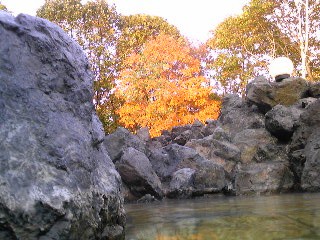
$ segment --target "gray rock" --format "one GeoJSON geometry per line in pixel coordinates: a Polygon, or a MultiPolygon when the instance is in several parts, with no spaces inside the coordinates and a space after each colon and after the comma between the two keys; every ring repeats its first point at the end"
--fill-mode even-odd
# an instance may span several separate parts
{"type": "Polygon", "coordinates": [[[189,142],[189,140],[194,138],[193,136],[195,135],[193,131],[191,130],[187,130],[183,132],[179,135],[173,139],[173,142],[183,146],[184,145],[185,145],[188,140],[189,142]]]}
{"type": "Polygon", "coordinates": [[[173,173],[168,192],[167,196],[171,198],[189,198],[192,196],[193,190],[194,184],[193,186],[195,171],[194,169],[186,168],[182,168],[173,173]]]}
{"type": "Polygon", "coordinates": [[[190,162],[195,164],[200,161],[203,161],[203,159],[195,150],[188,147],[177,145],[179,144],[171,144],[163,148],[152,151],[149,156],[148,156],[153,168],[162,181],[170,181],[171,177],[173,173],[181,168],[185,168],[180,165],[184,162],[190,162]]]}
{"type": "Polygon", "coordinates": [[[167,197],[172,197],[174,196],[182,198],[194,195],[203,195],[207,193],[213,193],[221,191],[226,186],[226,180],[224,168],[212,161],[208,160],[203,157],[196,151],[194,149],[176,144],[172,144],[163,148],[155,150],[150,154],[149,158],[155,171],[162,181],[163,185],[168,185],[167,197]],[[173,187],[178,184],[177,181],[181,182],[182,175],[186,180],[187,178],[185,170],[180,169],[191,169],[194,171],[195,181],[191,183],[190,181],[182,181],[185,183],[184,188],[180,191],[173,187]]]}
{"type": "Polygon", "coordinates": [[[146,142],[145,142],[136,135],[135,135],[131,133],[126,129],[122,127],[118,127],[116,131],[115,132],[111,134],[106,136],[105,139],[104,144],[109,154],[109,155],[113,162],[115,162],[119,160],[126,149],[130,147],[134,148],[139,151],[145,153],[146,151],[146,142]]]}
{"type": "Polygon", "coordinates": [[[293,186],[293,175],[289,168],[288,163],[278,162],[272,163],[255,163],[239,165],[237,171],[235,179],[235,185],[236,195],[261,194],[287,192],[291,190],[293,186]]]}
{"type": "Polygon", "coordinates": [[[307,96],[309,90],[309,86],[308,82],[304,79],[300,78],[289,78],[285,79],[280,82],[271,82],[267,81],[264,77],[259,77],[247,85],[247,90],[246,88],[247,95],[247,99],[251,102],[258,106],[259,110],[265,113],[270,110],[275,106],[279,104],[286,106],[294,105],[298,100],[307,96]]]}
{"type": "Polygon", "coordinates": [[[237,95],[230,95],[223,98],[221,113],[218,120],[222,128],[229,134],[232,139],[237,133],[246,129],[255,129],[264,128],[264,114],[260,113],[256,107],[249,105],[237,95]]]}
{"type": "Polygon", "coordinates": [[[303,110],[293,106],[289,107],[288,107],[281,105],[276,105],[276,106],[272,108],[269,112],[266,113],[265,118],[265,122],[266,128],[269,132],[280,140],[283,141],[289,141],[291,138],[301,114],[302,114],[303,110]]]}
{"type": "Polygon", "coordinates": [[[221,192],[226,185],[227,184],[225,176],[225,172],[223,168],[217,164],[214,163],[208,160],[199,163],[198,167],[196,170],[194,177],[194,189],[193,195],[201,195],[208,194],[217,193],[221,192]]]}
{"type": "Polygon", "coordinates": [[[116,167],[120,174],[123,181],[134,195],[140,198],[146,194],[150,194],[160,199],[164,196],[163,195],[161,183],[158,177],[152,168],[152,166],[145,154],[129,146],[124,152],[120,160],[116,162],[116,167]]]}
{"type": "Polygon", "coordinates": [[[200,139],[204,137],[203,131],[204,125],[199,121],[197,120],[193,123],[195,124],[189,125],[181,126],[173,128],[171,134],[172,138],[172,142],[176,143],[183,146],[184,145],[190,140],[193,139],[200,139]]]}
{"type": "Polygon", "coordinates": [[[267,130],[263,128],[264,129],[247,129],[238,133],[233,140],[234,144],[240,149],[241,153],[241,162],[243,163],[273,161],[286,161],[286,153],[281,153],[283,149],[275,147],[277,143],[277,139],[272,136],[267,130]]]}
{"type": "Polygon", "coordinates": [[[92,79],[87,60],[81,48],[57,26],[43,19],[21,14],[15,18],[9,14],[0,11],[0,169],[0,235],[10,239],[96,239],[107,238],[112,235],[114,239],[121,238],[125,221],[124,217],[123,200],[120,195],[120,177],[102,144],[103,134],[100,124],[93,110],[92,98],[93,94],[92,79]]]}
{"type": "Polygon", "coordinates": [[[194,160],[186,158],[181,160],[177,167],[178,170],[174,173],[173,173],[170,184],[169,192],[168,196],[171,197],[174,195],[179,197],[200,196],[207,194],[217,193],[221,192],[227,183],[224,168],[212,161],[201,158],[194,160]],[[181,180],[182,176],[185,181],[183,181],[184,185],[181,191],[174,191],[173,184],[178,185],[178,180],[182,185],[181,180]],[[185,169],[192,169],[194,172],[189,171],[185,169]],[[179,176],[179,180],[175,179],[179,176]],[[186,175],[186,170],[189,173],[186,175]],[[185,170],[180,170],[184,168],[185,170]]]}
{"type": "Polygon", "coordinates": [[[312,83],[310,86],[309,92],[310,96],[316,98],[320,98],[320,82],[314,82],[316,83],[312,83]]]}
{"type": "Polygon", "coordinates": [[[320,174],[319,176],[320,170],[320,128],[317,128],[317,130],[313,132],[309,138],[308,139],[306,146],[304,150],[305,156],[306,161],[302,172],[301,181],[301,186],[303,190],[315,192],[316,191],[320,191],[320,174]]]}
{"type": "Polygon", "coordinates": [[[149,194],[147,194],[141,198],[137,200],[137,203],[149,203],[157,201],[160,201],[153,196],[149,194]]]}
{"type": "Polygon", "coordinates": [[[298,124],[299,126],[293,135],[289,153],[290,161],[291,165],[295,178],[295,182],[296,188],[302,187],[304,190],[311,191],[319,191],[319,178],[318,178],[320,167],[319,169],[318,145],[320,140],[319,136],[320,132],[320,99],[318,99],[306,106],[304,113],[301,116],[298,124]]]}
{"type": "Polygon", "coordinates": [[[223,167],[226,172],[231,175],[234,167],[240,160],[241,153],[238,147],[227,141],[228,137],[226,136],[224,131],[217,130],[214,134],[209,136],[202,139],[194,140],[189,141],[185,146],[192,148],[204,158],[209,160],[214,163],[223,167]]]}
{"type": "Polygon", "coordinates": [[[149,129],[146,127],[144,127],[137,130],[137,135],[142,141],[146,142],[150,140],[151,139],[149,129]]]}
{"type": "Polygon", "coordinates": [[[219,125],[220,124],[217,120],[213,120],[209,119],[205,122],[206,124],[202,129],[203,136],[205,137],[213,134],[215,130],[219,125]]]}

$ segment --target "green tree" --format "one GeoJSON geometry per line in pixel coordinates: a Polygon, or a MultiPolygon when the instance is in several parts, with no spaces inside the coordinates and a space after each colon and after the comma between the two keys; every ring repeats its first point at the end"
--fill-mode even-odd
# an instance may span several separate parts
{"type": "Polygon", "coordinates": [[[178,29],[173,25],[169,24],[166,20],[162,18],[157,16],[153,16],[142,14],[135,14],[137,15],[122,16],[122,26],[120,38],[119,37],[117,48],[118,53],[117,54],[119,60],[123,62],[130,54],[135,53],[139,53],[146,42],[150,39],[157,37],[160,33],[168,35],[178,39],[181,35],[178,29]]]}
{"type": "Polygon", "coordinates": [[[296,63],[297,69],[301,76],[313,81],[320,77],[319,70],[320,38],[319,34],[320,20],[319,12],[320,10],[320,0],[286,0],[282,1],[278,0],[272,0],[275,7],[273,14],[269,16],[269,21],[277,25],[281,32],[287,36],[291,41],[296,53],[296,63]]]}
{"type": "MultiPolygon", "coordinates": [[[[293,1],[267,0],[269,1],[257,0],[251,0],[249,4],[244,7],[243,13],[237,16],[228,18],[217,27],[213,32],[213,37],[207,41],[207,45],[211,52],[211,58],[208,64],[208,68],[211,72],[214,78],[220,85],[224,93],[238,93],[244,95],[247,82],[255,76],[265,72],[270,59],[279,56],[287,56],[294,62],[296,66],[301,66],[301,58],[298,37],[296,28],[298,24],[296,9],[293,1]]],[[[319,41],[317,42],[314,34],[316,30],[315,26],[319,26],[318,17],[314,16],[310,18],[313,19],[310,30],[310,49],[313,54],[319,54],[319,41]]],[[[309,72],[309,79],[313,79],[317,69],[315,65],[317,58],[309,56],[308,60],[309,72]]]]}

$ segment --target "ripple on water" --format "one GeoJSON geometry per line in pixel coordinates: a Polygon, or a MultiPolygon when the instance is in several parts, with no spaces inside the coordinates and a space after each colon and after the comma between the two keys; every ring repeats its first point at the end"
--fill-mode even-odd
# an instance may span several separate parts
{"type": "Polygon", "coordinates": [[[279,239],[320,239],[320,193],[309,194],[288,194],[267,196],[251,197],[230,197],[208,198],[189,200],[167,200],[159,203],[149,204],[130,204],[126,205],[126,209],[128,217],[126,233],[126,239],[133,240],[149,240],[153,239],[160,240],[209,240],[256,239],[260,240],[279,239]]]}

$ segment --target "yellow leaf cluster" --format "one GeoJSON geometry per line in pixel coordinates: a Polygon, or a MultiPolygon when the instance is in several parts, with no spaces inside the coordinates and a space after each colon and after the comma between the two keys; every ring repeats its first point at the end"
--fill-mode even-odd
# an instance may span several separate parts
{"type": "Polygon", "coordinates": [[[126,59],[125,64],[126,68],[121,72],[119,82],[115,94],[124,100],[123,106],[119,109],[120,121],[124,126],[134,131],[141,127],[149,127],[151,136],[156,136],[160,135],[162,130],[171,128],[175,126],[193,123],[196,119],[203,121],[209,118],[213,119],[217,118],[219,112],[220,102],[210,99],[210,95],[212,90],[207,79],[201,75],[201,66],[200,60],[193,56],[191,47],[182,39],[178,40],[165,34],[161,34],[155,38],[148,41],[144,46],[140,53],[133,53],[126,59]]]}

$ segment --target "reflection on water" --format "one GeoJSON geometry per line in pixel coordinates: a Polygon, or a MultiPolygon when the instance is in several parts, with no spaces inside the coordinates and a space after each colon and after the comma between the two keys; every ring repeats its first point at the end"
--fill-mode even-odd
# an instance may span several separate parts
{"type": "Polygon", "coordinates": [[[128,217],[126,233],[126,239],[131,240],[147,240],[151,239],[162,240],[201,240],[256,239],[260,240],[269,239],[320,239],[320,194],[284,194],[286,195],[251,197],[226,197],[189,200],[169,200],[157,203],[149,204],[130,204],[126,205],[126,209],[128,217]]]}

